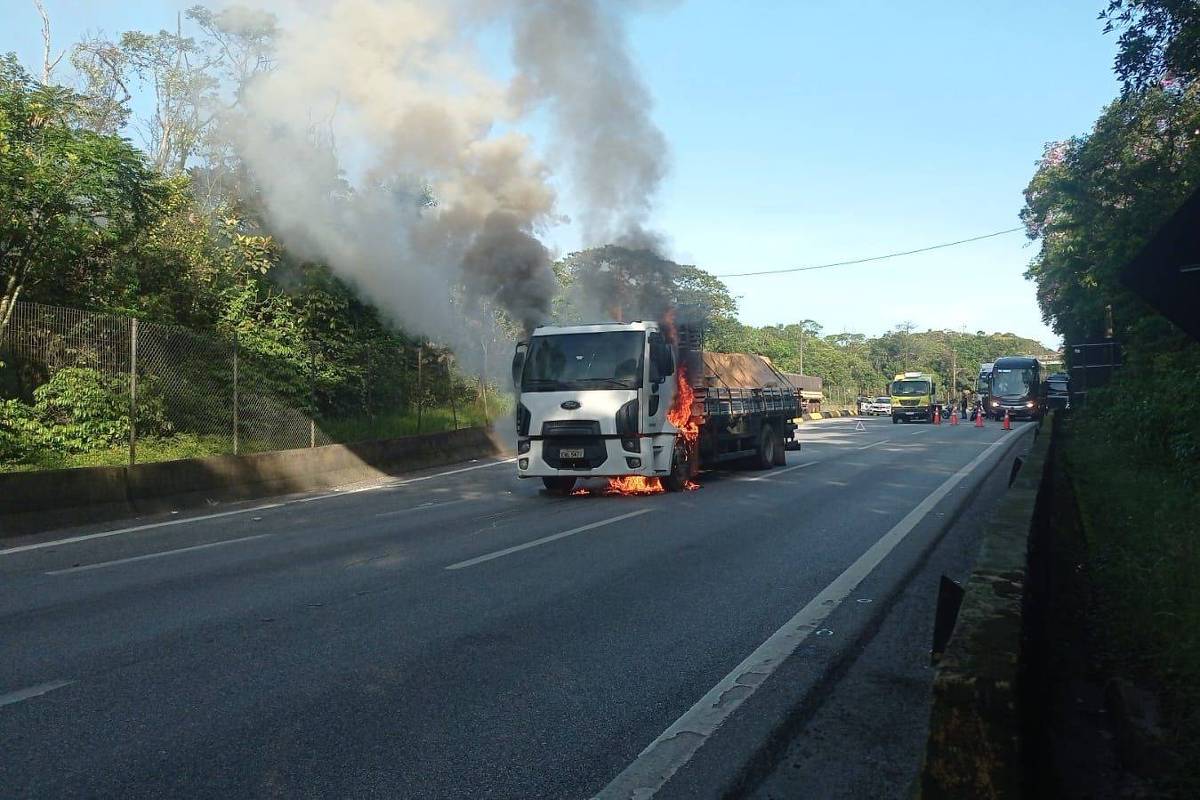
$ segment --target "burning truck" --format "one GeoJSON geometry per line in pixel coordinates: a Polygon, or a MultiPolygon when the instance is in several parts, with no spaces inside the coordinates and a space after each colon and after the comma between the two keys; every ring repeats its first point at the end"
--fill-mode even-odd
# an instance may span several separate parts
{"type": "Polygon", "coordinates": [[[676,324],[670,320],[537,327],[526,342],[518,343],[513,361],[513,379],[520,397],[516,409],[518,473],[521,478],[541,478],[547,490],[559,494],[572,493],[580,479],[607,478],[610,490],[625,493],[650,493],[689,489],[699,469],[737,460],[762,470],[785,463],[785,443],[791,442],[801,408],[798,390],[766,359],[756,355],[715,353],[703,349],[703,324],[676,324]]]}

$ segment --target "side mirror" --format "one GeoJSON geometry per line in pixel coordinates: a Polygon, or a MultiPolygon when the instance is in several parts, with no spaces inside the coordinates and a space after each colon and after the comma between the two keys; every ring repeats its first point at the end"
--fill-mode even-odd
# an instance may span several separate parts
{"type": "Polygon", "coordinates": [[[661,383],[664,379],[660,371],[657,359],[651,358],[649,365],[649,383],[656,386],[661,383]]]}
{"type": "Polygon", "coordinates": [[[528,343],[517,343],[514,352],[512,363],[512,378],[514,386],[519,390],[528,347],[528,343]]]}

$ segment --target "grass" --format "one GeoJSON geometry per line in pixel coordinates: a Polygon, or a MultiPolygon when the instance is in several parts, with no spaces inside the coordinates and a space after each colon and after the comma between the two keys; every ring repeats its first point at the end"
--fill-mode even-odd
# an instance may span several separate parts
{"type": "Polygon", "coordinates": [[[1083,522],[1095,605],[1095,617],[1109,650],[1106,657],[1116,674],[1129,676],[1158,690],[1169,727],[1170,746],[1180,757],[1179,774],[1167,778],[1191,796],[1200,796],[1200,778],[1186,767],[1200,759],[1200,507],[1200,492],[1183,471],[1145,456],[1121,439],[1121,432],[1085,416],[1070,420],[1064,444],[1064,460],[1076,490],[1083,522]]]}
{"type": "MultiPolygon", "coordinates": [[[[190,434],[177,434],[169,437],[149,437],[138,440],[137,453],[139,462],[165,461],[208,456],[229,453],[232,449],[231,439],[227,436],[205,436],[190,434]]],[[[47,450],[34,453],[31,459],[18,463],[0,464],[0,472],[23,472],[96,466],[123,466],[129,464],[129,451],[126,443],[118,446],[81,453],[67,453],[47,450]]]]}

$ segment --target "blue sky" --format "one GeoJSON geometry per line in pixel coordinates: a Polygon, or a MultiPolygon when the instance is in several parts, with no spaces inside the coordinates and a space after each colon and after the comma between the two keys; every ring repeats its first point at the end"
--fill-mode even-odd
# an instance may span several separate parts
{"type": "MultiPolygon", "coordinates": [[[[671,256],[717,274],[823,263],[918,247],[1014,227],[1022,202],[1021,193],[1046,142],[1085,132],[1118,89],[1111,71],[1114,37],[1102,35],[1097,2],[917,3],[739,2],[692,0],[632,18],[629,31],[634,56],[655,100],[654,116],[671,147],[670,173],[659,196],[653,224],[667,236],[671,256]]],[[[1021,232],[961,247],[866,265],[781,276],[728,279],[745,322],[758,324],[815,319],[830,333],[846,330],[877,334],[909,319],[923,327],[1013,332],[1057,345],[1057,339],[1041,321],[1032,284],[1021,277],[1034,250],[1021,232]]],[[[173,24],[174,10],[195,2],[124,3],[47,0],[60,46],[89,30],[155,29],[173,24]]],[[[29,0],[0,0],[0,51],[14,50],[31,66],[40,58],[39,23],[29,0]]],[[[566,225],[550,234],[560,252],[580,246],[574,228],[566,225]]],[[[570,191],[564,188],[563,211],[571,212],[570,191]]]]}

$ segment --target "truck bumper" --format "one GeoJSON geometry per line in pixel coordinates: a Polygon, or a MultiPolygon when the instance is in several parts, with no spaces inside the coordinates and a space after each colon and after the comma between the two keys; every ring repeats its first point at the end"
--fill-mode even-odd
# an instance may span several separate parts
{"type": "Polygon", "coordinates": [[[893,407],[891,414],[895,417],[903,419],[917,419],[924,420],[931,419],[930,411],[924,407],[913,408],[893,407]]]}
{"type": "Polygon", "coordinates": [[[560,440],[553,438],[529,440],[529,449],[524,453],[518,452],[517,464],[519,478],[542,477],[619,477],[635,475],[649,477],[669,475],[675,434],[637,437],[637,450],[628,450],[618,438],[597,438],[560,440]],[[583,451],[583,458],[575,457],[578,451],[583,451]]]}

